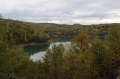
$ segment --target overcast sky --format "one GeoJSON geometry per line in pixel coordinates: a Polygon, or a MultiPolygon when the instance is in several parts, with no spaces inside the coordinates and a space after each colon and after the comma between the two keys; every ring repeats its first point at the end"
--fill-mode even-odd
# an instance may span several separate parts
{"type": "Polygon", "coordinates": [[[120,23],[120,0],[0,0],[0,12],[4,17],[5,18],[10,18],[10,19],[26,21],[31,22],[45,22],[50,23],[67,24],[72,24],[76,23],[83,24],[91,24],[108,23],[120,23]]]}

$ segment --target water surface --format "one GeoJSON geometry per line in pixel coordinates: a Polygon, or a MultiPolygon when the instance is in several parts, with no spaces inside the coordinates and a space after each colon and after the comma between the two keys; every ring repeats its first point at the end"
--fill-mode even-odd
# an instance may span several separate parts
{"type": "Polygon", "coordinates": [[[49,48],[50,49],[53,45],[54,44],[58,45],[62,43],[64,46],[64,47],[68,46],[71,42],[56,42],[54,43],[42,45],[36,45],[24,46],[24,51],[27,52],[30,56],[30,58],[34,60],[35,61],[36,60],[40,60],[38,59],[42,60],[42,58],[45,54],[47,49],[49,48]]]}

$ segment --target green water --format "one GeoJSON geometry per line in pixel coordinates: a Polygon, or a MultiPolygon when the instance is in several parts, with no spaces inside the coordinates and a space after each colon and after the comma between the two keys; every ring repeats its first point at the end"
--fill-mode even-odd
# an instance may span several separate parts
{"type": "Polygon", "coordinates": [[[42,58],[46,52],[47,49],[52,47],[53,44],[57,44],[57,45],[61,43],[63,44],[70,43],[69,40],[70,42],[72,38],[55,38],[57,39],[54,38],[55,43],[48,44],[42,45],[34,45],[24,46],[24,52],[27,52],[29,55],[31,59],[36,60],[42,59],[42,58]]]}
{"type": "Polygon", "coordinates": [[[71,43],[72,42],[55,42],[57,43],[53,43],[45,45],[36,45],[28,46],[24,46],[24,51],[29,53],[31,59],[36,60],[40,60],[38,59],[42,60],[42,58],[46,52],[46,51],[49,47],[50,50],[53,45],[54,44],[58,45],[62,43],[64,46],[65,46],[71,43]]]}
{"type": "Polygon", "coordinates": [[[24,52],[27,52],[30,56],[40,52],[44,52],[45,51],[49,48],[50,44],[46,44],[44,45],[34,45],[24,46],[24,52]]]}

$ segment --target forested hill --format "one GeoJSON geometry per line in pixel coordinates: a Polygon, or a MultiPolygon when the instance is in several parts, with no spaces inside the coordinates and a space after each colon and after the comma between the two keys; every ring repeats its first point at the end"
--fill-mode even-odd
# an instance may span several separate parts
{"type": "Polygon", "coordinates": [[[46,23],[36,23],[20,21],[16,20],[6,19],[1,18],[0,21],[0,25],[1,31],[3,28],[3,32],[6,36],[4,37],[4,41],[16,40],[17,45],[18,44],[25,43],[31,43],[35,42],[36,43],[47,42],[50,38],[51,37],[73,37],[79,33],[79,32],[83,31],[87,33],[88,33],[89,37],[92,38],[97,37],[95,36],[102,38],[104,38],[108,31],[108,28],[112,26],[116,26],[120,25],[120,24],[116,23],[110,24],[105,24],[89,25],[74,24],[72,25],[62,24],[46,23]]]}
{"type": "Polygon", "coordinates": [[[63,25],[47,23],[27,23],[29,22],[16,21],[8,19],[2,19],[1,17],[0,22],[0,79],[118,79],[120,76],[120,24],[110,24],[88,25],[84,26],[79,24],[69,25],[63,25]],[[50,38],[49,34],[56,37],[59,36],[73,36],[73,35],[78,33],[79,32],[75,39],[71,44],[72,45],[67,45],[69,49],[67,49],[61,44],[57,46],[58,45],[53,45],[52,48],[47,50],[43,58],[43,60],[34,61],[30,59],[30,56],[29,56],[24,52],[22,47],[13,43],[15,39],[17,44],[18,43],[28,43],[37,42],[35,43],[47,42],[50,38]],[[97,36],[101,37],[102,36],[104,37],[106,34],[106,38],[103,40],[96,38],[91,41],[91,46],[89,46],[89,36],[93,37],[97,36]]]}
{"type": "Polygon", "coordinates": [[[12,40],[16,41],[16,44],[27,43],[42,43],[40,42],[44,43],[42,42],[47,42],[50,38],[49,34],[45,33],[42,29],[39,29],[32,27],[36,25],[35,24],[33,25],[31,22],[30,24],[26,22],[12,20],[10,19],[0,19],[0,32],[3,33],[4,37],[4,39],[2,40],[7,41],[12,41],[12,40]]]}
{"type": "Polygon", "coordinates": [[[47,33],[52,37],[73,37],[77,35],[79,35],[77,34],[82,32],[80,31],[87,33],[91,39],[97,36],[98,37],[102,39],[104,39],[108,32],[108,29],[111,27],[120,26],[120,24],[119,23],[107,24],[103,24],[89,25],[74,24],[73,25],[59,24],[49,24],[45,23],[47,24],[42,24],[41,27],[43,27],[45,32],[47,33]]]}

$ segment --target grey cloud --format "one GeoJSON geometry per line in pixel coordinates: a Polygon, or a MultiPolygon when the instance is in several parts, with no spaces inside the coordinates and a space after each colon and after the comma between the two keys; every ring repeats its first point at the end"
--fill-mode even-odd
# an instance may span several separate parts
{"type": "Polygon", "coordinates": [[[86,22],[87,20],[89,24],[100,22],[106,22],[110,21],[111,22],[113,21],[109,18],[113,17],[111,18],[115,21],[116,17],[118,19],[120,15],[120,8],[119,10],[120,4],[119,6],[120,1],[118,0],[115,1],[111,0],[49,0],[51,1],[47,0],[27,0],[23,1],[19,0],[13,0],[11,1],[5,0],[0,3],[0,13],[3,13],[4,17],[9,18],[7,17],[14,19],[22,20],[27,21],[40,22],[44,22],[67,23],[76,23],[80,22],[81,24],[88,23],[86,22]],[[106,21],[107,19],[108,21],[106,21]],[[102,18],[102,21],[101,20],[102,18]]]}
{"type": "Polygon", "coordinates": [[[95,18],[94,17],[100,18],[104,18],[108,16],[109,14],[96,13],[92,14],[88,16],[86,16],[86,18],[89,17],[93,18],[91,17],[95,18]]]}

